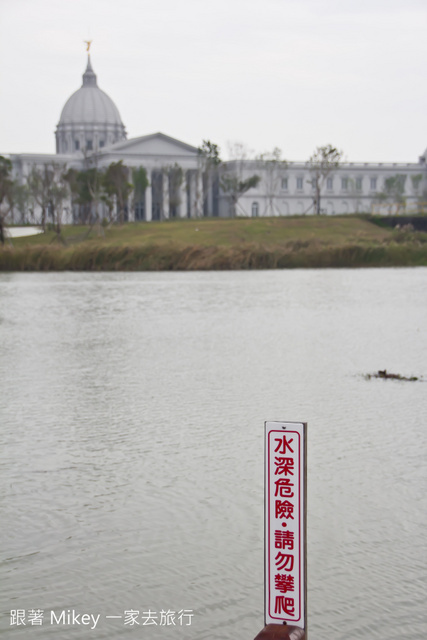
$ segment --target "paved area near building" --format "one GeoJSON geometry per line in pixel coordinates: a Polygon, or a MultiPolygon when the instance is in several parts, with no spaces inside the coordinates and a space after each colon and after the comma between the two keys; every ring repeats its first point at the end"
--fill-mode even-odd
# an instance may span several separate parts
{"type": "Polygon", "coordinates": [[[23,227],[18,227],[6,228],[6,232],[7,236],[12,238],[19,237],[35,235],[43,233],[42,229],[35,227],[25,226],[23,227]]]}

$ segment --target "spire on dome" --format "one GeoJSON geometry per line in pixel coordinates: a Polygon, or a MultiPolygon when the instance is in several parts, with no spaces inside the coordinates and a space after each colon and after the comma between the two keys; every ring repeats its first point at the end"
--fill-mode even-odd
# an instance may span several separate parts
{"type": "Polygon", "coordinates": [[[97,85],[97,77],[92,68],[90,59],[90,55],[88,53],[88,61],[86,70],[84,74],[83,75],[83,87],[96,87],[97,85]]]}

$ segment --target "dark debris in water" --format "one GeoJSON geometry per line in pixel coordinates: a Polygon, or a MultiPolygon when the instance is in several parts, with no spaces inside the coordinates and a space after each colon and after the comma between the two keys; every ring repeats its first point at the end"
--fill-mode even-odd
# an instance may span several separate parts
{"type": "Polygon", "coordinates": [[[418,377],[414,376],[409,377],[400,375],[401,374],[390,373],[386,369],[382,370],[378,370],[375,374],[366,374],[365,379],[369,380],[372,378],[386,379],[390,379],[404,381],[418,381],[419,379],[418,377]]]}

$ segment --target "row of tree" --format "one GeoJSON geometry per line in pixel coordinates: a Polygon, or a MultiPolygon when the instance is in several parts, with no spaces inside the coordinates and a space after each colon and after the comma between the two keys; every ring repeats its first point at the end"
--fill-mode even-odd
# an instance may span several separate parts
{"type": "MultiPolygon", "coordinates": [[[[199,156],[202,160],[204,180],[209,187],[215,180],[219,181],[222,191],[229,198],[231,215],[236,215],[238,210],[240,197],[250,189],[256,187],[262,178],[257,174],[247,175],[245,171],[249,154],[247,148],[239,143],[232,145],[229,150],[232,162],[224,173],[221,172],[222,163],[218,146],[205,139],[199,150],[199,156]]],[[[312,177],[309,181],[313,188],[313,200],[312,207],[317,215],[321,213],[321,197],[322,189],[328,176],[338,167],[344,153],[331,145],[326,145],[318,148],[306,163],[312,177]]],[[[270,152],[266,152],[255,157],[256,162],[263,176],[263,185],[267,202],[265,215],[278,215],[276,200],[284,170],[288,167],[287,161],[282,159],[280,149],[276,147],[270,152]]],[[[205,193],[209,193],[209,189],[204,189],[205,193]]]]}
{"type": "MultiPolygon", "coordinates": [[[[219,148],[209,141],[204,141],[199,150],[199,155],[204,159],[204,172],[210,174],[210,178],[205,180],[208,184],[213,182],[212,175],[217,177],[223,193],[229,197],[231,215],[235,215],[239,208],[239,198],[249,189],[258,185],[260,178],[257,174],[247,175],[245,168],[252,165],[248,165],[249,154],[244,145],[236,144],[229,149],[229,154],[233,162],[231,169],[229,164],[225,173],[221,173],[222,162],[219,153],[219,148]]],[[[320,215],[323,211],[321,204],[327,180],[340,165],[343,160],[343,152],[332,145],[328,144],[317,148],[306,163],[310,176],[308,182],[312,188],[312,202],[305,213],[313,213],[320,215]]],[[[281,156],[281,151],[278,147],[270,151],[254,157],[263,176],[262,184],[266,200],[266,209],[264,215],[280,215],[276,202],[277,196],[283,176],[288,164],[281,156]]],[[[407,175],[403,174],[396,174],[385,179],[381,189],[375,195],[376,202],[392,204],[398,208],[406,205],[405,190],[407,175]]],[[[422,173],[411,176],[413,191],[418,194],[419,206],[424,207],[427,200],[427,190],[419,190],[423,177],[422,173]]]]}
{"type": "Polygon", "coordinates": [[[23,184],[12,178],[12,162],[7,158],[0,156],[0,241],[4,243],[4,224],[6,217],[13,223],[17,222],[24,224],[36,222],[36,210],[40,211],[40,219],[43,230],[49,222],[53,227],[59,239],[62,239],[61,229],[64,212],[70,213],[74,222],[92,225],[98,224],[102,230],[101,204],[103,213],[107,210],[107,222],[124,222],[129,194],[133,191],[136,198],[142,198],[148,183],[147,174],[143,167],[136,168],[132,171],[121,162],[112,163],[104,170],[93,167],[80,171],[52,162],[32,167],[23,184]],[[72,211],[66,211],[71,204],[72,211]]]}

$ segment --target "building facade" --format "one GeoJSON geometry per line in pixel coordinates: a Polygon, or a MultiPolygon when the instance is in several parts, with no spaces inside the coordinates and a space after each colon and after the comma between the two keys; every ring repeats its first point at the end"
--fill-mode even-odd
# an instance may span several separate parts
{"type": "MultiPolygon", "coordinates": [[[[427,210],[427,150],[417,163],[362,163],[342,162],[321,182],[320,195],[320,213],[327,215],[342,215],[352,213],[377,213],[381,214],[404,213],[416,213],[421,210],[427,210]],[[395,184],[399,185],[398,194],[395,184]]],[[[225,172],[235,172],[247,179],[252,175],[261,176],[258,185],[240,197],[236,209],[236,215],[248,216],[268,216],[311,215],[316,213],[316,196],[312,173],[306,163],[291,162],[268,166],[270,163],[254,160],[243,162],[227,162],[225,172]]],[[[226,193],[220,192],[219,215],[224,216],[230,215],[230,203],[226,193]]]]}
{"type": "MultiPolygon", "coordinates": [[[[160,133],[128,139],[119,111],[111,98],[99,87],[89,55],[82,85],[65,103],[55,133],[57,154],[10,154],[14,178],[24,185],[34,167],[41,168],[51,165],[81,171],[89,168],[106,169],[109,165],[120,161],[131,170],[143,167],[149,181],[143,194],[130,196],[126,209],[126,218],[130,221],[137,220],[146,221],[207,216],[243,216],[247,217],[268,216],[308,215],[316,213],[313,175],[306,163],[240,159],[212,166],[201,157],[197,148],[160,133]],[[258,178],[248,190],[238,188],[254,176],[258,178]]],[[[416,213],[427,199],[427,149],[416,163],[341,163],[322,179],[320,212],[329,215],[369,212],[392,213],[397,210],[416,213]],[[389,187],[398,182],[400,187],[398,202],[389,187]]],[[[71,200],[64,209],[63,221],[70,223],[77,221],[71,200]]]]}

